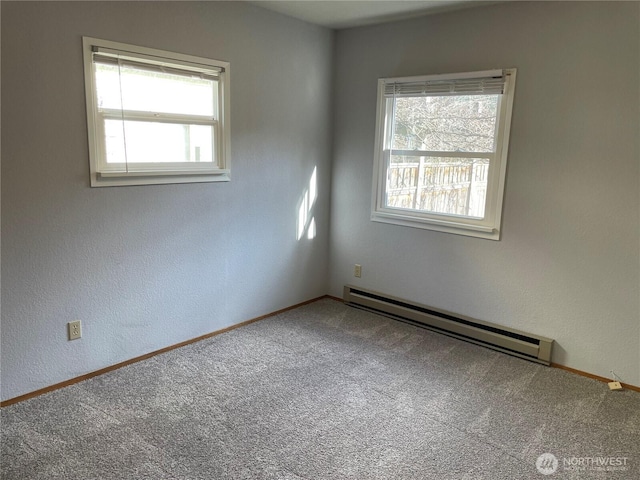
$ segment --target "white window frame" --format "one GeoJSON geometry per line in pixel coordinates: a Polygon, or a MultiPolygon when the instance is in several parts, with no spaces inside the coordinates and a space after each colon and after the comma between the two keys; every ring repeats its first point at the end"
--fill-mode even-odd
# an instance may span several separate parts
{"type": "Polygon", "coordinates": [[[88,37],[83,37],[83,53],[91,187],[184,183],[219,182],[230,180],[230,66],[228,62],[88,37]],[[98,108],[93,56],[95,52],[132,61],[140,61],[148,64],[190,72],[215,74],[218,86],[217,97],[214,92],[214,116],[205,118],[191,115],[165,114],[159,115],[150,112],[114,111],[98,108]],[[114,168],[114,164],[106,164],[106,147],[104,131],[105,120],[110,118],[133,120],[151,120],[176,124],[198,124],[213,126],[215,148],[213,165],[193,162],[169,162],[128,163],[126,169],[114,168]]]}
{"type": "MultiPolygon", "coordinates": [[[[373,183],[372,208],[371,219],[372,221],[495,240],[499,240],[501,232],[501,220],[514,92],[516,73],[516,68],[502,70],[408,77],[382,78],[378,80],[378,88],[373,183]],[[393,115],[393,98],[384,93],[388,84],[413,84],[421,82],[437,82],[451,80],[483,78],[497,75],[504,76],[504,89],[499,101],[494,152],[431,152],[413,151],[407,154],[418,156],[461,156],[473,158],[488,158],[490,163],[484,218],[480,219],[470,217],[415,210],[387,207],[385,198],[388,160],[391,153],[390,147],[389,122],[393,115]]],[[[403,152],[394,150],[398,155],[403,152]]]]}

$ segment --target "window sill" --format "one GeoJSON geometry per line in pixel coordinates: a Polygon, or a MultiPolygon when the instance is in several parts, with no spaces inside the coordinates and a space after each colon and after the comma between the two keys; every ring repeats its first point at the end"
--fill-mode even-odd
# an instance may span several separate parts
{"type": "Polygon", "coordinates": [[[492,227],[466,224],[447,220],[433,220],[417,217],[412,217],[405,214],[401,215],[381,212],[373,212],[371,215],[371,221],[409,227],[429,230],[453,234],[498,241],[500,238],[500,230],[492,227]]]}
{"type": "Polygon", "coordinates": [[[213,173],[185,172],[138,172],[118,173],[114,172],[102,173],[92,173],[91,178],[91,187],[129,186],[142,185],[167,184],[196,183],[225,182],[230,181],[230,175],[229,170],[221,170],[213,173]]]}

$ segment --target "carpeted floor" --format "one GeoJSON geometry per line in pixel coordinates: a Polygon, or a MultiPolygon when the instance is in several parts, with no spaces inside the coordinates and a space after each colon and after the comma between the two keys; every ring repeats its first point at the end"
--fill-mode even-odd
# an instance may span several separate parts
{"type": "MultiPolygon", "coordinates": [[[[640,393],[630,391],[610,392],[606,384],[535,364],[359,310],[325,299],[43,396],[2,409],[1,479],[289,479],[507,479],[576,478],[640,479],[640,393]],[[542,453],[553,453],[558,461],[557,471],[547,477],[537,471],[535,462],[542,453]],[[613,457],[623,470],[604,472],[596,470],[594,457],[613,457]]],[[[540,467],[550,469],[554,462],[548,460],[540,467]]]]}

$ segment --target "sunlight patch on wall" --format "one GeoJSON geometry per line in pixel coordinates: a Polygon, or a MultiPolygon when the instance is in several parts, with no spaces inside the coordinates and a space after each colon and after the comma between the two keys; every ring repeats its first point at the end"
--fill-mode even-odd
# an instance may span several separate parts
{"type": "Polygon", "coordinates": [[[317,197],[317,167],[314,167],[313,172],[310,178],[308,189],[306,189],[300,200],[298,207],[297,226],[297,240],[300,240],[306,232],[308,240],[316,237],[316,224],[313,212],[317,197]]]}

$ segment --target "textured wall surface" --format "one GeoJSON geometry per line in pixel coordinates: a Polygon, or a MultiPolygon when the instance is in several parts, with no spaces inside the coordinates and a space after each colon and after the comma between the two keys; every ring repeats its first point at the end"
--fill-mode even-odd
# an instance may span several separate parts
{"type": "Polygon", "coordinates": [[[336,35],[334,134],[334,159],[332,171],[331,264],[330,294],[340,295],[343,284],[349,283],[557,339],[553,361],[607,377],[613,368],[625,381],[640,386],[639,132],[640,108],[639,85],[640,5],[635,2],[515,2],[340,32],[336,35]],[[369,221],[370,211],[377,77],[459,72],[510,67],[518,68],[503,216],[502,241],[496,242],[369,221]],[[362,279],[353,278],[353,263],[362,263],[362,279]]]}
{"type": "Polygon", "coordinates": [[[353,283],[463,314],[556,338],[554,361],[603,376],[613,369],[627,382],[640,386],[640,86],[639,61],[640,5],[634,2],[517,2],[350,30],[332,32],[239,2],[2,2],[2,253],[1,396],[4,400],[327,293],[339,296],[344,283],[353,283]],[[370,206],[377,77],[452,72],[502,67],[518,68],[501,242],[497,242],[370,222],[370,206]],[[82,35],[231,61],[232,182],[224,184],[173,185],[90,189],[89,182],[81,40],[82,35]],[[298,208],[316,167],[319,196],[313,208],[317,237],[297,239],[298,208]],[[66,321],[83,320],[83,340],[67,342],[66,321]],[[363,264],[363,278],[352,277],[353,263],[363,264]]]}
{"type": "Polygon", "coordinates": [[[329,208],[332,32],[239,2],[2,2],[2,277],[2,399],[6,399],[138,356],[326,293],[329,208]],[[83,35],[217,59],[231,62],[231,127],[232,179],[231,183],[90,188],[81,39],[83,35]],[[318,196],[314,209],[317,237],[297,239],[298,206],[317,167],[318,196]],[[83,320],[83,339],[69,342],[66,337],[66,322],[76,319],[83,320]]]}

